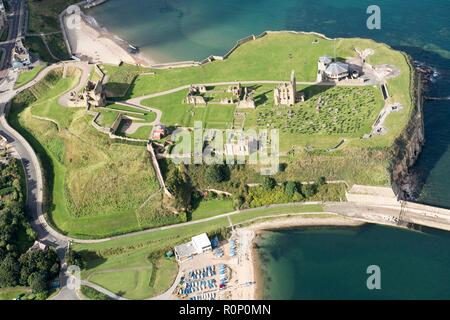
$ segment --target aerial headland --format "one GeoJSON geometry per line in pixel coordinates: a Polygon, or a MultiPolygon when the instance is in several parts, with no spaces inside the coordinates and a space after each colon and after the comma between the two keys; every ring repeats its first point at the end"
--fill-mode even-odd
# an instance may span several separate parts
{"type": "MultiPolygon", "coordinates": [[[[121,291],[110,278],[109,270],[116,268],[115,264],[129,254],[135,255],[137,267],[146,265],[149,254],[157,255],[204,231],[210,236],[229,237],[228,225],[245,225],[259,219],[297,217],[297,225],[309,225],[319,218],[318,224],[354,225],[355,221],[329,213],[338,209],[323,206],[323,202],[343,203],[351,189],[356,200],[358,190],[377,190],[375,196],[395,205],[392,187],[400,197],[402,180],[418,153],[423,140],[420,108],[417,104],[416,76],[407,55],[370,39],[350,38],[331,39],[321,34],[289,31],[269,31],[257,36],[252,35],[241,40],[223,56],[210,56],[201,61],[193,61],[143,65],[122,47],[115,56],[115,42],[108,38],[106,42],[100,37],[88,42],[79,42],[70,50],[77,60],[53,65],[43,70],[30,82],[22,81],[7,118],[19,133],[28,137],[42,162],[45,181],[44,210],[52,226],[72,239],[87,242],[74,245],[75,251],[96,253],[83,257],[89,261],[106,258],[106,263],[84,270],[83,277],[115,292],[121,291]],[[175,162],[181,156],[173,153],[182,144],[174,133],[187,134],[189,145],[195,145],[195,134],[199,130],[202,142],[200,153],[210,150],[224,158],[243,158],[243,163],[206,165],[175,162]],[[278,157],[275,175],[269,177],[262,174],[260,163],[249,163],[250,156],[261,149],[263,137],[240,136],[240,132],[263,131],[279,133],[276,152],[268,152],[278,157]],[[231,139],[218,148],[215,142],[227,139],[227,131],[233,132],[231,139]],[[91,45],[95,43],[109,47],[105,52],[91,45]],[[115,59],[105,63],[102,51],[115,59]],[[370,185],[380,189],[354,188],[358,185],[370,185]],[[168,229],[152,230],[167,225],[168,229]]],[[[173,262],[153,258],[152,263],[169,275],[150,289],[130,288],[124,296],[138,299],[163,294],[176,278],[177,268],[173,262]]],[[[254,297],[252,287],[237,291],[238,297],[254,297]]],[[[240,273],[244,279],[252,274],[251,264],[246,263],[240,273]]],[[[196,158],[195,146],[180,154],[186,158],[196,158]]],[[[251,241],[251,237],[238,235],[240,241],[251,241]]],[[[137,271],[144,278],[146,270],[137,271]]],[[[249,258],[251,251],[242,252],[249,258]]]]}

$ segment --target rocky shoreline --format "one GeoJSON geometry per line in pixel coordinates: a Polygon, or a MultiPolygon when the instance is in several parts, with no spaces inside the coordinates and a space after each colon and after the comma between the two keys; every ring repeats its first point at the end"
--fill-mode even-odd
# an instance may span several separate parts
{"type": "Polygon", "coordinates": [[[431,67],[419,66],[411,61],[410,57],[408,56],[413,74],[411,92],[414,107],[408,124],[401,136],[396,139],[392,152],[391,175],[391,182],[394,192],[400,200],[416,200],[420,192],[421,186],[420,178],[414,171],[414,166],[422,150],[425,143],[425,134],[423,108],[423,88],[427,85],[431,78],[430,77],[434,72],[431,67]]]}

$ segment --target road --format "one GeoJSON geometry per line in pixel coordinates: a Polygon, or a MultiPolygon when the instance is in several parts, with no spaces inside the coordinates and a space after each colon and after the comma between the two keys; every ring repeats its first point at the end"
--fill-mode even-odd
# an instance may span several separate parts
{"type": "MultiPolygon", "coordinates": [[[[18,0],[13,0],[11,4],[12,14],[8,19],[9,27],[9,33],[8,38],[5,42],[0,44],[1,48],[5,49],[6,55],[4,60],[3,65],[0,66],[0,70],[4,71],[4,70],[10,66],[11,59],[12,55],[12,51],[15,45],[15,40],[21,37],[22,33],[22,27],[21,22],[23,15],[23,9],[22,2],[18,0]],[[7,41],[12,40],[14,41],[7,41]]],[[[4,73],[0,77],[1,78],[4,73]]]]}

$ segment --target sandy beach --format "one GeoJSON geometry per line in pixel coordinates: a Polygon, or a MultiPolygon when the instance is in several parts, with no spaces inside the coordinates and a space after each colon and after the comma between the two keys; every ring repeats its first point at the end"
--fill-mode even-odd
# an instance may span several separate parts
{"type": "Polygon", "coordinates": [[[111,33],[105,29],[95,25],[85,16],[82,13],[80,21],[76,28],[70,27],[72,16],[68,16],[64,17],[64,23],[66,27],[68,40],[72,50],[72,54],[83,60],[88,60],[93,63],[106,63],[116,65],[123,63],[136,65],[149,66],[154,63],[150,58],[146,57],[139,53],[135,54],[130,53],[128,49],[128,43],[111,33]]]}
{"type": "Polygon", "coordinates": [[[236,275],[238,279],[239,286],[232,291],[231,300],[255,300],[263,298],[263,284],[259,273],[258,262],[258,254],[254,246],[254,242],[258,234],[264,230],[283,229],[287,229],[300,227],[317,226],[341,226],[356,227],[365,224],[361,221],[357,221],[337,215],[334,217],[317,217],[302,215],[293,217],[283,218],[276,220],[263,222],[254,224],[247,227],[236,230],[236,235],[240,245],[240,253],[238,259],[238,263],[236,267],[236,275]],[[242,285],[245,283],[253,283],[250,285],[242,285]]]}

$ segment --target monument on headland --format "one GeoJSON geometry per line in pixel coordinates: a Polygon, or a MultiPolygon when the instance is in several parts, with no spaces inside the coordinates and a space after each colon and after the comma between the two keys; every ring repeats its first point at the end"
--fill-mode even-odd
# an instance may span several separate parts
{"type": "Polygon", "coordinates": [[[293,106],[295,103],[304,101],[304,97],[303,93],[297,93],[297,84],[296,79],[295,72],[296,71],[292,70],[291,77],[289,82],[284,82],[280,84],[275,88],[274,93],[274,105],[277,106],[281,105],[288,106],[293,106]]]}

